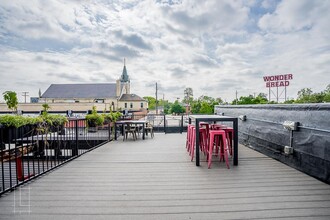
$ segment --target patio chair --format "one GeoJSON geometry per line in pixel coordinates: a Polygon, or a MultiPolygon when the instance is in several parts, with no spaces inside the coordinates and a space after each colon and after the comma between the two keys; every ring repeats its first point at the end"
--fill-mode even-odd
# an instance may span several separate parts
{"type": "Polygon", "coordinates": [[[147,136],[149,132],[151,136],[152,139],[154,136],[153,126],[148,122],[147,121],[145,128],[145,133],[147,136]]]}
{"type": "Polygon", "coordinates": [[[137,131],[136,126],[135,126],[131,123],[126,123],[125,125],[124,132],[124,136],[123,140],[124,142],[126,138],[127,141],[128,135],[129,133],[132,134],[133,139],[134,141],[137,140],[137,131]]]}

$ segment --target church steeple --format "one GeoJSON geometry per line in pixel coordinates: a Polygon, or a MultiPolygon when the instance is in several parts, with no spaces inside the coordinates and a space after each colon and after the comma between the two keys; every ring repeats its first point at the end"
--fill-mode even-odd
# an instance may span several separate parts
{"type": "Polygon", "coordinates": [[[120,81],[123,82],[130,82],[129,76],[128,76],[125,63],[125,57],[124,60],[124,65],[122,74],[120,78],[120,81]]]}

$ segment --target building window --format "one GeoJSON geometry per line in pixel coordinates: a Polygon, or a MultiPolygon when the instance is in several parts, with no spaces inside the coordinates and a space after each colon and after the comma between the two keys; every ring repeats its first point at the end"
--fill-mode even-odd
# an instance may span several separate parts
{"type": "Polygon", "coordinates": [[[127,103],[125,103],[125,108],[127,108],[127,103]]]}
{"type": "Polygon", "coordinates": [[[104,99],[95,99],[94,101],[97,103],[104,103],[104,99]]]}
{"type": "Polygon", "coordinates": [[[143,107],[143,103],[142,101],[140,106],[141,106],[142,109],[143,107]]]}
{"type": "Polygon", "coordinates": [[[133,103],[130,103],[130,108],[133,108],[133,103]]]}

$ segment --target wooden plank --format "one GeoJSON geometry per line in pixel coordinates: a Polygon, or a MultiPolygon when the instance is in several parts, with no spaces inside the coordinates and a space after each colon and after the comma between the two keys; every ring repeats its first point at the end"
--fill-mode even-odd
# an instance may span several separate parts
{"type": "MultiPolygon", "coordinates": [[[[202,155],[200,168],[195,166],[185,149],[185,134],[155,134],[155,138],[151,139],[121,142],[121,140],[109,143],[71,162],[33,182],[20,188],[29,192],[29,196],[21,197],[22,201],[30,204],[30,213],[24,219],[170,219],[267,219],[274,218],[293,219],[330,219],[330,186],[246,147],[240,146],[239,159],[239,166],[228,168],[215,157],[211,169],[207,169],[207,165],[202,155]]],[[[0,219],[22,219],[13,213],[14,206],[13,199],[18,196],[19,190],[0,198],[0,219]]],[[[23,210],[27,207],[16,207],[16,211],[23,210]]]]}

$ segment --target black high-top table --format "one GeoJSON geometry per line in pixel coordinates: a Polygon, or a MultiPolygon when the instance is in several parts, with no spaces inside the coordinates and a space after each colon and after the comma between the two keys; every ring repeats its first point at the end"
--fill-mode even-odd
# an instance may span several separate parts
{"type": "Polygon", "coordinates": [[[199,123],[202,122],[213,122],[215,123],[219,121],[230,122],[234,123],[233,124],[234,135],[233,154],[233,165],[236,166],[238,165],[238,119],[237,117],[233,117],[216,115],[190,115],[189,118],[189,124],[191,124],[193,120],[195,124],[195,128],[196,136],[195,134],[196,140],[195,138],[196,148],[195,152],[196,156],[196,166],[200,166],[200,155],[199,136],[199,123]]]}

